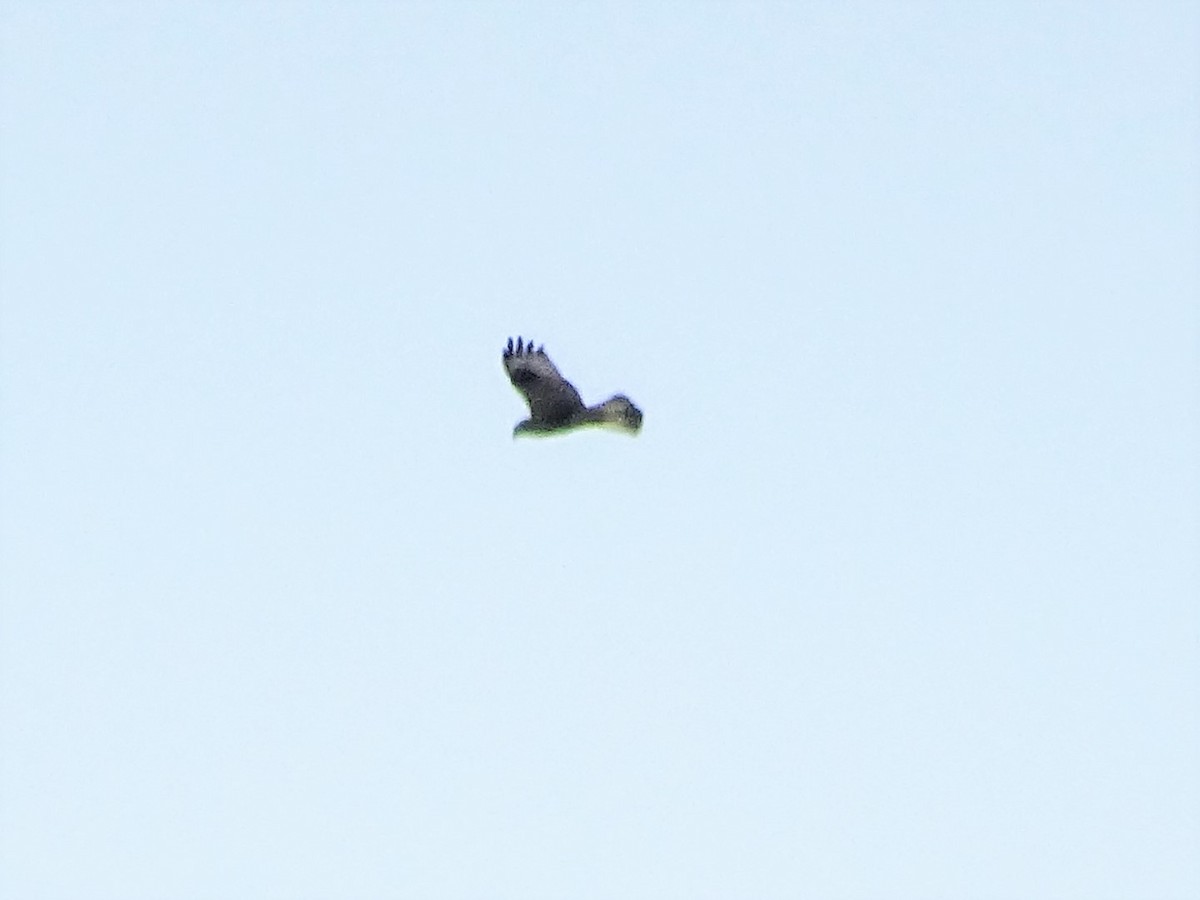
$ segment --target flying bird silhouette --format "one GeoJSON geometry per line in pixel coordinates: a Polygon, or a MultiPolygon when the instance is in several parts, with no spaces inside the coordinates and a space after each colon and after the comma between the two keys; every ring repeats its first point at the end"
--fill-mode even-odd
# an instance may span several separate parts
{"type": "Polygon", "coordinates": [[[536,347],[532,342],[526,343],[519,336],[515,342],[510,338],[502,356],[505,369],[513,385],[524,397],[530,407],[530,418],[518,423],[513,430],[514,438],[520,435],[544,436],[563,433],[586,426],[606,427],[633,435],[641,428],[643,414],[628,397],[618,394],[596,406],[586,407],[574,386],[562,376],[541,346],[536,347]]]}

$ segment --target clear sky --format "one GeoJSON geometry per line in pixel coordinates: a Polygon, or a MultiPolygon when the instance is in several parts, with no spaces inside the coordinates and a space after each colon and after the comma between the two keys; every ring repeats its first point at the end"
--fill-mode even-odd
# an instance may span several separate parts
{"type": "Polygon", "coordinates": [[[292,898],[1196,898],[1200,888],[1200,11],[1193,2],[426,3],[3,3],[0,32],[0,898],[109,900],[292,898]],[[499,364],[507,338],[537,339],[590,402],[622,390],[645,410],[644,432],[513,441],[524,408],[499,364]]]}

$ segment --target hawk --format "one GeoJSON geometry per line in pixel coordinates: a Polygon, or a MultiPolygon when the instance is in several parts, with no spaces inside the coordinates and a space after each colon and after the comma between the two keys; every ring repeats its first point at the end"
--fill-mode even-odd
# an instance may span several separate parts
{"type": "Polygon", "coordinates": [[[586,426],[600,426],[635,435],[641,427],[643,415],[628,397],[618,394],[596,406],[586,407],[575,387],[561,375],[542,347],[518,338],[515,343],[510,339],[502,355],[503,364],[512,384],[524,397],[530,407],[530,418],[520,422],[514,427],[513,438],[521,435],[544,436],[563,433],[586,426]]]}

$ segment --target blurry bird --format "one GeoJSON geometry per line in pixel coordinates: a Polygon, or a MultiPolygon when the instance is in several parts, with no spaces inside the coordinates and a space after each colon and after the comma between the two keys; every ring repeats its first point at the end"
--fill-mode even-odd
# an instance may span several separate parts
{"type": "Polygon", "coordinates": [[[532,342],[526,343],[519,337],[515,344],[511,337],[503,354],[503,364],[514,387],[523,394],[530,408],[530,418],[517,424],[513,432],[514,437],[524,434],[542,436],[563,433],[585,426],[607,427],[632,435],[638,432],[642,423],[643,414],[626,396],[619,394],[595,406],[586,407],[575,387],[563,377],[541,347],[536,348],[532,342]]]}

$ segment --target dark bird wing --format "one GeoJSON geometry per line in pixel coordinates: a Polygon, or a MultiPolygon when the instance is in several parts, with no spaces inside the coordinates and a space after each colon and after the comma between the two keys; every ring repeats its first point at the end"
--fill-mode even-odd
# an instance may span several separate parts
{"type": "Polygon", "coordinates": [[[541,347],[535,348],[532,342],[527,344],[519,337],[515,344],[511,338],[503,354],[503,364],[514,387],[523,394],[529,406],[532,419],[549,423],[564,421],[585,408],[578,391],[560,373],[541,347]]]}

